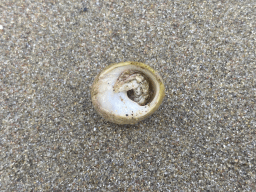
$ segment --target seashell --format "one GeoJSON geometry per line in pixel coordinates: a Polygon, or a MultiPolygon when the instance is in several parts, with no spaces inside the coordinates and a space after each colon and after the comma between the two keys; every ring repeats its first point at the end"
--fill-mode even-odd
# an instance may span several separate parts
{"type": "Polygon", "coordinates": [[[111,122],[119,124],[134,124],[148,117],[156,111],[159,107],[163,100],[165,92],[164,84],[162,79],[158,73],[153,69],[147,65],[142,63],[136,62],[122,62],[124,63],[113,64],[105,68],[101,73],[97,75],[93,83],[91,91],[91,97],[93,105],[95,109],[102,117],[111,122]]]}

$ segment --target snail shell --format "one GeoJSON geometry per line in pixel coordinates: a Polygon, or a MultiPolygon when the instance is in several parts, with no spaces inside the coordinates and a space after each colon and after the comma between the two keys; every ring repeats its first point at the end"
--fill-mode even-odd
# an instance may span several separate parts
{"type": "Polygon", "coordinates": [[[113,64],[105,68],[101,73],[97,75],[92,86],[91,93],[91,97],[93,105],[96,110],[102,117],[111,122],[119,124],[134,124],[146,118],[156,111],[159,107],[163,100],[165,91],[163,81],[162,79],[156,71],[147,65],[137,62],[122,62],[124,63],[113,64]]]}

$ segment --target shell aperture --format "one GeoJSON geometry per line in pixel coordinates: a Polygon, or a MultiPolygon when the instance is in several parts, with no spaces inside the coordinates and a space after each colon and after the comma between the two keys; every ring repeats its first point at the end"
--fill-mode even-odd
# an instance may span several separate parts
{"type": "Polygon", "coordinates": [[[146,77],[141,72],[134,70],[127,70],[123,72],[122,73],[118,78],[114,86],[114,91],[117,92],[126,91],[128,95],[128,97],[140,105],[145,105],[147,102],[150,95],[149,84],[149,83],[146,77]]]}

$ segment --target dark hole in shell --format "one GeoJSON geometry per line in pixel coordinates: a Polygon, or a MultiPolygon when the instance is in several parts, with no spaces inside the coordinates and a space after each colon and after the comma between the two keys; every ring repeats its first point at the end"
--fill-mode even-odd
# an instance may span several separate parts
{"type": "MultiPolygon", "coordinates": [[[[144,105],[141,106],[144,106],[148,104],[154,99],[156,90],[154,88],[153,83],[144,73],[143,75],[149,83],[149,92],[150,90],[149,95],[149,97],[144,105]]],[[[128,98],[129,98],[134,101],[134,91],[133,89],[128,91],[127,90],[127,94],[128,98]]]]}

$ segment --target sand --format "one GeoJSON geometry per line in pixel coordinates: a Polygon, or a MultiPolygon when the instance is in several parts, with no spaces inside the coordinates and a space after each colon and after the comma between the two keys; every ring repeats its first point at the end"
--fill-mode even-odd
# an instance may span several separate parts
{"type": "Polygon", "coordinates": [[[0,191],[225,191],[256,191],[256,114],[256,42],[256,1],[177,1],[173,2],[165,0],[153,1],[140,0],[128,1],[117,0],[113,1],[60,1],[56,0],[34,1],[2,0],[0,5],[0,191]],[[160,108],[149,118],[135,125],[117,125],[106,121],[97,114],[92,105],[90,97],[90,89],[95,76],[107,65],[125,61],[138,61],[149,65],[160,73],[165,83],[166,96],[160,108]]]}

